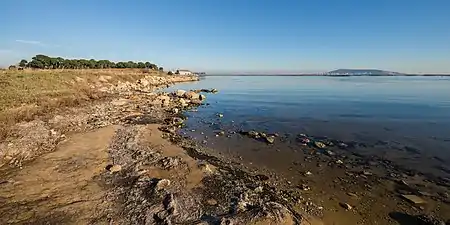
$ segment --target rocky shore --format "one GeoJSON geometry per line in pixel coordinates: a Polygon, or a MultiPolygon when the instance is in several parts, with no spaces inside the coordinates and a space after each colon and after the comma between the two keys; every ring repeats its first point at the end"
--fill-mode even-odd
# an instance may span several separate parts
{"type": "MultiPolygon", "coordinates": [[[[205,99],[219,91],[215,89],[183,90],[164,92],[164,88],[179,82],[197,81],[198,77],[172,76],[146,76],[134,82],[121,82],[113,83],[109,77],[102,76],[92,88],[107,94],[107,98],[81,107],[67,108],[29,122],[18,123],[12,128],[9,137],[0,143],[0,161],[2,177],[0,181],[0,223],[5,224],[299,224],[334,224],[334,222],[320,220],[327,205],[316,201],[331,192],[344,189],[351,201],[339,201],[335,205],[352,217],[364,208],[382,203],[356,203],[355,199],[369,198],[360,188],[372,189],[384,180],[368,165],[393,167],[386,161],[372,159],[367,162],[348,155],[354,147],[362,144],[300,134],[295,140],[309,153],[304,160],[293,165],[300,168],[301,183],[294,182],[272,171],[243,163],[242,157],[234,158],[216,151],[186,137],[181,130],[189,119],[184,112],[205,105],[205,99]],[[319,175],[324,167],[333,170],[329,175],[319,175]],[[332,177],[345,170],[347,179],[332,177]],[[321,165],[318,171],[309,164],[321,165]],[[333,183],[334,189],[326,188],[333,183]],[[308,183],[309,179],[318,184],[308,183]]],[[[286,137],[281,134],[252,130],[223,130],[215,131],[216,138],[231,141],[236,137],[257,141],[268,148],[279,149],[286,137]]],[[[415,216],[398,213],[388,215],[401,223],[430,225],[446,223],[426,212],[415,216]]],[[[418,187],[403,178],[396,177],[393,181],[403,187],[404,198],[419,208],[418,187]]],[[[368,218],[362,224],[378,224],[368,218]]],[[[340,217],[335,217],[335,221],[349,221],[340,217]]],[[[218,112],[217,119],[225,116],[218,112]]],[[[243,139],[238,139],[239,144],[244,144],[243,139]]],[[[86,82],[79,78],[74,82],[86,82]]]]}
{"type": "Polygon", "coordinates": [[[181,137],[177,132],[187,118],[183,115],[183,110],[194,108],[202,104],[207,94],[218,92],[214,89],[208,90],[179,91],[172,93],[158,91],[162,87],[178,82],[195,81],[197,77],[152,77],[148,76],[134,83],[111,84],[105,76],[96,88],[111,95],[109,99],[85,106],[58,111],[53,115],[17,124],[12,128],[9,136],[0,144],[1,154],[0,208],[2,224],[197,224],[321,224],[292,203],[301,197],[293,193],[284,191],[271,184],[271,179],[268,175],[249,172],[239,164],[220,156],[208,153],[194,142],[181,137]]]}

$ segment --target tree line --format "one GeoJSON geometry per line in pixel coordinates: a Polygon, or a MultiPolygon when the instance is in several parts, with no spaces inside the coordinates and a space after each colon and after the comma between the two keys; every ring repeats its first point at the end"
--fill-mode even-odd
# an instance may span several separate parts
{"type": "Polygon", "coordinates": [[[123,62],[113,62],[108,60],[82,59],[66,59],[59,57],[51,57],[40,54],[33,56],[31,62],[23,59],[17,65],[23,68],[48,69],[94,69],[117,68],[137,68],[157,70],[163,70],[163,68],[159,67],[155,64],[148,62],[135,62],[131,61],[123,62]]]}

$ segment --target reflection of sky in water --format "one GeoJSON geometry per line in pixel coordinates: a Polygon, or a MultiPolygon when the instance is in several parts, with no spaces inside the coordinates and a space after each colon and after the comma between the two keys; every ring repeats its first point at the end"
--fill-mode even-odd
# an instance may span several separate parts
{"type": "Polygon", "coordinates": [[[434,77],[268,77],[236,77],[208,77],[200,82],[175,85],[171,90],[180,89],[218,88],[219,94],[207,94],[207,100],[211,105],[201,107],[198,112],[188,112],[187,130],[193,129],[206,131],[252,129],[260,131],[288,134],[293,137],[301,133],[316,136],[327,136],[334,139],[372,144],[382,142],[390,145],[374,149],[358,150],[376,154],[395,154],[395,161],[411,165],[421,164],[421,168],[434,168],[443,161],[432,160],[436,156],[450,163],[450,78],[434,77]],[[420,158],[404,150],[405,146],[422,152],[420,158]],[[217,118],[216,113],[224,113],[224,118],[217,118]]]}
{"type": "Polygon", "coordinates": [[[226,111],[230,110],[239,115],[259,114],[261,116],[269,116],[292,119],[306,117],[311,117],[319,119],[356,118],[367,118],[405,120],[420,120],[440,122],[450,122],[450,79],[439,77],[268,77],[249,77],[236,76],[232,77],[208,77],[200,82],[194,83],[177,85],[176,88],[186,89],[205,88],[219,88],[219,93],[215,95],[209,95],[208,101],[219,103],[211,107],[226,111]]]}

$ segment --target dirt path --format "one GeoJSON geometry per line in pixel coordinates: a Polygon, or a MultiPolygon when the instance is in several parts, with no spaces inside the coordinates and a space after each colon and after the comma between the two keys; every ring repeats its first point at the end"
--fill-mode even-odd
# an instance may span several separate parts
{"type": "Polygon", "coordinates": [[[12,172],[9,180],[1,185],[1,211],[0,224],[85,224],[92,222],[98,223],[106,222],[104,216],[109,203],[104,201],[105,191],[98,182],[97,176],[103,172],[108,160],[107,148],[116,130],[116,126],[109,126],[91,132],[73,135],[58,145],[56,151],[49,153],[38,158],[20,170],[12,172]]]}

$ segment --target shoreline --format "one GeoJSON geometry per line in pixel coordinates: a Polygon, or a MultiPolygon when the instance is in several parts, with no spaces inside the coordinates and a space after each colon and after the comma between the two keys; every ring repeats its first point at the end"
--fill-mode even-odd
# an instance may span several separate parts
{"type": "MultiPolygon", "coordinates": [[[[346,221],[344,217],[355,218],[361,207],[354,199],[348,202],[352,205],[338,205],[346,202],[339,199],[327,204],[322,202],[324,194],[320,183],[307,183],[303,175],[293,180],[284,174],[256,163],[250,165],[245,156],[243,161],[237,157],[201,145],[192,139],[182,136],[179,131],[186,118],[183,111],[197,108],[209,94],[198,91],[186,93],[166,93],[155,86],[165,87],[169,83],[164,80],[160,83],[145,79],[137,82],[110,86],[108,90],[112,96],[108,101],[94,103],[55,116],[47,121],[22,123],[20,127],[22,135],[19,139],[37,141],[31,138],[31,129],[50,133],[43,142],[52,142],[56,151],[48,150],[29,161],[16,164],[23,169],[2,170],[5,178],[0,181],[0,196],[7,201],[0,208],[5,223],[42,222],[52,221],[62,223],[68,223],[81,221],[105,224],[113,223],[120,224],[134,223],[163,224],[186,222],[198,224],[323,224],[346,221]],[[47,176],[51,173],[62,177],[56,180],[46,179],[46,191],[39,188],[44,181],[33,178],[47,176]],[[326,222],[319,220],[325,210],[340,212],[326,215],[326,222]],[[68,210],[82,214],[79,218],[69,213],[64,216],[60,213],[68,210]],[[92,155],[90,146],[99,146],[95,154],[87,159],[85,155],[92,155]],[[31,214],[25,212],[32,206],[40,206],[31,214]],[[78,155],[70,149],[82,149],[78,155]],[[81,181],[79,185],[71,183],[73,179],[81,181]],[[85,193],[85,186],[91,192],[85,193]],[[80,120],[86,125],[79,126],[80,120]],[[12,215],[22,215],[14,219],[12,215]],[[48,160],[55,163],[47,165],[48,160]],[[96,200],[87,201],[94,196],[96,200]],[[43,172],[35,171],[39,167],[43,172]]],[[[313,155],[298,164],[308,165],[308,161],[322,161],[321,157],[313,155]]],[[[349,188],[348,181],[326,190],[333,192],[342,187],[349,188]]],[[[381,178],[367,174],[365,178],[379,184],[381,178]]],[[[419,221],[419,209],[407,218],[419,221]]],[[[369,197],[360,192],[352,193],[359,199],[369,197]]],[[[325,183],[330,176],[316,174],[312,167],[315,177],[323,176],[325,183]]],[[[324,167],[342,171],[339,166],[328,165],[324,167]]],[[[263,146],[271,147],[262,141],[263,146]]],[[[214,90],[202,90],[210,93],[214,90]]],[[[369,224],[377,221],[365,221],[369,224]]],[[[13,145],[20,146],[20,141],[13,145]]]]}
{"type": "Polygon", "coordinates": [[[168,132],[167,127],[179,126],[183,116],[181,108],[197,107],[202,102],[197,100],[200,95],[192,93],[178,97],[174,94],[141,91],[151,85],[142,85],[142,80],[136,85],[132,84],[112,86],[109,90],[118,94],[109,101],[70,109],[45,121],[39,119],[17,124],[12,130],[22,136],[8,137],[2,143],[2,154],[13,148],[36,149],[36,154],[15,158],[6,158],[13,167],[3,165],[0,196],[4,203],[0,208],[2,215],[1,223],[30,223],[49,222],[70,224],[82,221],[89,223],[93,222],[103,224],[110,223],[125,224],[129,223],[168,224],[175,222],[187,222],[197,224],[225,223],[232,224],[318,224],[307,221],[307,214],[292,208],[283,199],[278,191],[265,182],[269,179],[266,175],[256,174],[252,175],[230,161],[207,154],[192,142],[176,134],[177,128],[168,132]],[[47,143],[46,150],[41,151],[39,146],[33,147],[33,143],[47,143]],[[35,131],[42,134],[49,133],[37,137],[35,131]],[[35,208],[29,212],[29,207],[35,208]],[[160,137],[165,136],[168,140],[160,137]]]}

